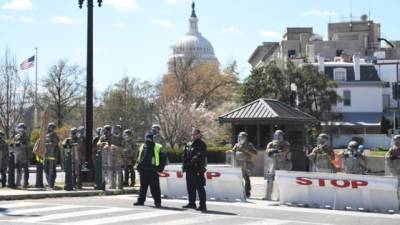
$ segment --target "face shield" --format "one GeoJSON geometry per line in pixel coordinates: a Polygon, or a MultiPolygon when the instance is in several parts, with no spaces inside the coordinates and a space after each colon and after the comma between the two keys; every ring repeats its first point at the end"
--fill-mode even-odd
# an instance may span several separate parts
{"type": "Polygon", "coordinates": [[[238,138],[238,142],[241,144],[243,144],[247,142],[247,136],[243,135],[239,135],[238,138]]]}
{"type": "Polygon", "coordinates": [[[284,134],[281,130],[277,130],[274,134],[274,140],[279,141],[283,141],[284,139],[284,134]]]}

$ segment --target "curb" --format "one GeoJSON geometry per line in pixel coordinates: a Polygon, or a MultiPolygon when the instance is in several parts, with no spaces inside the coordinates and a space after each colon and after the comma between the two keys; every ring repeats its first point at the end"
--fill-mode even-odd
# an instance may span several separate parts
{"type": "Polygon", "coordinates": [[[138,192],[137,188],[132,190],[109,190],[103,191],[103,190],[81,191],[68,191],[58,192],[40,193],[18,194],[4,195],[0,195],[0,201],[20,200],[33,199],[53,198],[72,197],[83,197],[98,196],[102,196],[121,195],[134,194],[138,193],[138,192]]]}

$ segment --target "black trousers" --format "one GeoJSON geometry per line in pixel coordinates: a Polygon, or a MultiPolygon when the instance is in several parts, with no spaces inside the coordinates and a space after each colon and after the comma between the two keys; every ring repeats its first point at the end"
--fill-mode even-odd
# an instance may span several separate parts
{"type": "Polygon", "coordinates": [[[246,175],[244,176],[245,184],[245,191],[248,198],[250,195],[251,190],[251,186],[250,177],[246,175]]]}
{"type": "Polygon", "coordinates": [[[153,171],[140,171],[140,191],[139,195],[138,202],[144,203],[146,199],[146,196],[149,185],[150,187],[150,191],[154,200],[154,202],[157,206],[157,204],[161,204],[161,196],[160,185],[159,176],[157,172],[153,171]]]}
{"type": "Polygon", "coordinates": [[[127,166],[125,166],[124,169],[124,185],[129,185],[129,178],[131,181],[130,185],[133,186],[135,183],[135,171],[133,166],[131,165],[127,166]]]}
{"type": "Polygon", "coordinates": [[[7,170],[6,168],[4,168],[0,169],[1,180],[2,186],[3,187],[5,187],[6,186],[7,178],[6,174],[7,170]]]}
{"type": "Polygon", "coordinates": [[[206,181],[204,175],[204,173],[199,173],[192,171],[186,171],[186,180],[188,195],[189,204],[190,204],[194,205],[196,201],[196,193],[197,193],[199,197],[200,207],[205,207],[206,205],[206,193],[205,189],[206,181]]]}

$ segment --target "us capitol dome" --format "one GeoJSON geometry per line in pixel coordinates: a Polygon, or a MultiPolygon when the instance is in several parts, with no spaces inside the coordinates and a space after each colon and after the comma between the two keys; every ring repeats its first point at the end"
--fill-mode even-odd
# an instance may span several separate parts
{"type": "Polygon", "coordinates": [[[173,66],[186,61],[194,59],[198,63],[219,63],[215,55],[213,45],[199,32],[198,25],[199,20],[196,15],[195,7],[195,3],[193,1],[192,6],[192,11],[191,15],[189,19],[189,32],[182,38],[172,47],[173,53],[168,62],[169,72],[173,66]]]}

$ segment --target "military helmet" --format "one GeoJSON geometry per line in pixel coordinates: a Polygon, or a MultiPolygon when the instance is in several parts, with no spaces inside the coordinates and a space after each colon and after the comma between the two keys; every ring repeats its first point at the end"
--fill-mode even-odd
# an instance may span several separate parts
{"type": "Polygon", "coordinates": [[[162,127],[158,124],[153,124],[151,128],[156,128],[160,129],[162,127]]]}
{"type": "Polygon", "coordinates": [[[129,129],[125,129],[123,132],[123,134],[131,135],[132,133],[133,132],[129,129]]]}
{"type": "Polygon", "coordinates": [[[394,141],[400,141],[400,135],[395,135],[393,138],[394,141]]]}
{"type": "Polygon", "coordinates": [[[48,123],[48,129],[50,129],[50,128],[54,130],[56,127],[56,125],[55,124],[51,122],[52,123],[48,123]]]}
{"type": "Polygon", "coordinates": [[[281,130],[276,130],[274,134],[274,139],[279,141],[283,141],[284,136],[284,132],[281,130]]]}
{"type": "Polygon", "coordinates": [[[358,148],[358,144],[359,146],[358,142],[354,141],[350,141],[348,145],[348,148],[358,148]]]}
{"type": "Polygon", "coordinates": [[[275,135],[284,135],[284,132],[281,130],[276,130],[274,134],[275,135]]]}
{"type": "Polygon", "coordinates": [[[103,128],[103,132],[107,131],[110,132],[112,128],[112,126],[110,125],[105,125],[103,128]]]}
{"type": "Polygon", "coordinates": [[[329,136],[325,133],[322,133],[318,135],[318,138],[329,140],[329,136]]]}
{"type": "Polygon", "coordinates": [[[79,126],[77,130],[80,132],[85,131],[85,127],[83,126],[79,126]]]}
{"type": "Polygon", "coordinates": [[[75,136],[77,134],[78,130],[76,127],[72,127],[70,130],[70,134],[71,136],[75,136]]]}
{"type": "Polygon", "coordinates": [[[23,123],[19,123],[16,128],[18,129],[22,129],[20,128],[26,129],[26,125],[23,123]]]}
{"type": "Polygon", "coordinates": [[[240,132],[238,136],[241,137],[242,136],[246,137],[249,135],[245,132],[240,132]]]}
{"type": "Polygon", "coordinates": [[[100,135],[102,133],[102,129],[104,128],[100,127],[97,127],[96,130],[96,134],[100,135]]]}

